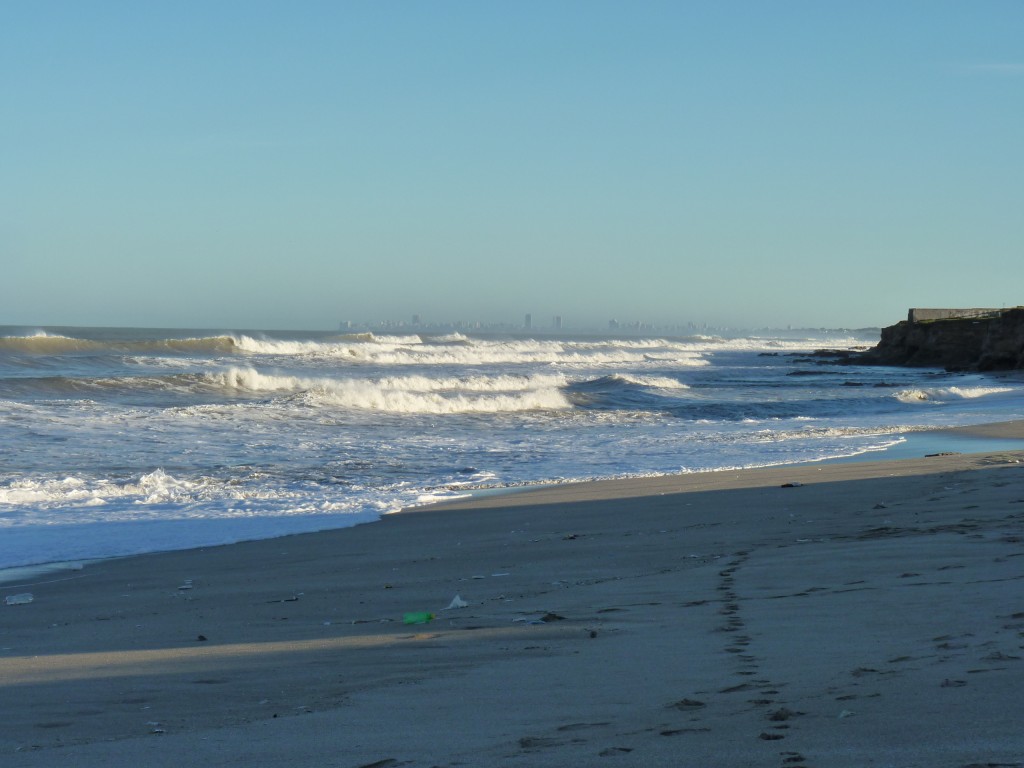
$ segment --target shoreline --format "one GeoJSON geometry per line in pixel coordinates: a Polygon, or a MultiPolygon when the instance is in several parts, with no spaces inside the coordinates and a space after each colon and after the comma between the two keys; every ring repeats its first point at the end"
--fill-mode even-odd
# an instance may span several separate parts
{"type": "MultiPolygon", "coordinates": [[[[1024,749],[1015,706],[1024,677],[1024,603],[1018,600],[1024,549],[1024,451],[997,451],[895,460],[820,463],[538,487],[415,508],[368,525],[206,548],[127,557],[88,564],[73,577],[33,585],[34,603],[0,608],[0,751],[14,767],[39,768],[61,761],[84,767],[174,766],[183,749],[208,766],[322,764],[329,754],[338,766],[395,765],[677,765],[682,750],[691,764],[939,767],[1018,760],[1024,749]],[[430,624],[403,625],[408,612],[434,612],[430,624]]],[[[990,429],[1017,434],[1020,423],[990,429]]]]}
{"type": "MultiPolygon", "coordinates": [[[[956,427],[945,427],[902,433],[904,441],[879,451],[871,451],[851,456],[766,466],[626,478],[604,478],[466,490],[463,494],[450,500],[443,499],[407,508],[382,516],[428,511],[434,507],[510,494],[530,493],[547,488],[595,483],[640,482],[695,475],[752,471],[777,468],[865,462],[894,461],[925,456],[927,452],[982,453],[1000,451],[1024,450],[1024,420],[1006,421],[956,427]]],[[[42,575],[67,573],[80,570],[85,566],[97,562],[147,556],[175,550],[159,550],[107,558],[79,559],[0,568],[0,589],[29,586],[36,582],[15,583],[26,579],[30,580],[42,575]]],[[[345,529],[356,526],[315,530],[312,534],[345,529]]],[[[216,546],[230,546],[252,540],[244,540],[216,546]]],[[[271,538],[287,538],[301,534],[295,533],[271,538]]]]}
{"type": "Polygon", "coordinates": [[[904,441],[877,452],[869,452],[843,458],[828,460],[837,462],[894,459],[919,457],[935,452],[976,453],[1009,450],[1020,450],[1024,445],[1024,420],[1005,421],[955,427],[942,427],[901,433],[904,441]]]}

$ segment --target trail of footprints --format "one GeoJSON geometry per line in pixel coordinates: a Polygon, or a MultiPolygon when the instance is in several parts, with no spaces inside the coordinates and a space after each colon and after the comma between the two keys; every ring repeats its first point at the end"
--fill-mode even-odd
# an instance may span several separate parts
{"type": "MultiPolygon", "coordinates": [[[[745,702],[761,713],[760,726],[750,737],[768,742],[780,742],[794,734],[793,725],[805,713],[788,708],[780,698],[780,690],[784,685],[762,677],[758,657],[750,652],[752,641],[742,614],[740,597],[735,588],[735,573],[750,559],[750,551],[739,551],[718,574],[719,622],[712,631],[723,634],[724,650],[733,664],[737,683],[715,691],[700,691],[687,698],[666,704],[665,709],[675,715],[672,722],[630,733],[618,733],[622,738],[656,733],[664,738],[711,732],[711,728],[702,724],[702,715],[710,704],[702,699],[709,695],[726,697],[725,702],[745,702]]],[[[898,675],[915,668],[915,663],[941,664],[966,657],[980,666],[966,665],[965,676],[979,673],[1000,671],[1024,660],[1024,654],[998,650],[995,641],[976,643],[972,634],[941,635],[932,639],[935,652],[921,656],[900,656],[886,660],[892,667],[880,669],[861,667],[851,670],[851,685],[833,686],[826,690],[838,702],[879,697],[881,693],[859,690],[863,683],[898,675]]],[[[607,738],[605,731],[614,724],[600,723],[574,723],[562,726],[553,738],[528,737],[520,740],[518,747],[526,752],[567,743],[587,743],[585,732],[589,730],[600,739],[607,738]]],[[[1017,637],[1020,650],[1024,651],[1024,610],[995,617],[1002,620],[1001,630],[1017,637]]],[[[811,768],[804,756],[794,750],[779,750],[780,768],[811,768]]],[[[602,757],[622,756],[633,751],[632,747],[612,744],[597,753],[602,757]]],[[[969,683],[955,675],[941,679],[940,688],[960,688],[969,683]]],[[[1024,768],[1024,763],[1016,763],[1013,768],[1024,768]]],[[[978,763],[963,768],[982,768],[978,763]]],[[[690,605],[701,605],[708,601],[698,601],[690,605]]]]}
{"type": "MultiPolygon", "coordinates": [[[[746,624],[742,615],[740,598],[735,588],[735,572],[749,560],[749,551],[739,551],[720,573],[717,585],[721,606],[718,612],[722,622],[713,630],[726,636],[724,652],[732,656],[735,666],[735,674],[740,681],[717,691],[719,695],[731,696],[737,694],[754,695],[745,701],[763,714],[763,726],[759,728],[755,738],[765,741],[780,741],[786,738],[794,720],[804,714],[781,705],[777,699],[782,685],[761,677],[759,659],[749,651],[753,639],[746,632],[746,624]]],[[[782,768],[809,768],[803,755],[796,751],[784,750],[780,754],[782,768]]],[[[684,698],[667,706],[681,711],[695,713],[707,706],[705,702],[695,699],[684,698]]],[[[660,735],[667,736],[710,729],[697,727],[663,729],[660,735]]]]}
{"type": "MultiPolygon", "coordinates": [[[[726,637],[724,651],[732,657],[738,682],[714,693],[732,698],[736,694],[754,695],[745,701],[763,713],[763,726],[751,737],[763,741],[780,741],[786,738],[794,720],[803,714],[781,705],[776,700],[781,686],[759,676],[759,659],[748,651],[753,639],[745,631],[746,626],[741,613],[739,596],[735,589],[735,573],[750,557],[749,551],[739,551],[720,573],[717,589],[721,606],[718,612],[722,622],[713,629],[726,637]]],[[[676,714],[684,714],[686,719],[635,732],[617,734],[629,744],[629,737],[649,733],[669,737],[710,732],[712,728],[702,725],[700,714],[708,707],[707,702],[693,698],[684,698],[665,705],[665,709],[676,714]]],[[[520,739],[517,746],[523,753],[573,743],[582,744],[591,741],[584,735],[587,730],[594,729],[594,736],[613,724],[605,722],[591,723],[572,723],[558,728],[556,734],[548,737],[531,736],[520,739]]],[[[804,757],[795,751],[780,751],[782,768],[809,768],[804,757]]],[[[600,757],[620,756],[633,751],[632,747],[612,744],[598,752],[600,757]]],[[[692,605],[705,604],[705,600],[692,605]]]]}
{"type": "MultiPolygon", "coordinates": [[[[734,554],[732,559],[718,575],[719,610],[720,622],[713,630],[724,635],[724,652],[730,655],[739,682],[714,692],[731,700],[735,695],[752,696],[744,701],[763,714],[762,726],[750,737],[768,742],[781,741],[786,738],[794,721],[804,713],[789,709],[777,700],[782,686],[762,677],[758,658],[749,651],[753,639],[746,632],[746,624],[742,615],[740,598],[735,588],[735,574],[749,559],[750,551],[741,551],[734,554]]],[[[710,732],[711,728],[702,725],[700,714],[709,706],[707,702],[694,698],[684,698],[666,705],[666,709],[687,715],[686,721],[677,725],[662,727],[656,731],[660,736],[667,737],[710,732]]],[[[781,768],[809,768],[803,755],[793,750],[783,750],[779,752],[781,768]]],[[[608,757],[628,750],[620,748],[612,748],[601,752],[602,756],[608,757]]]]}
{"type": "MultiPolygon", "coordinates": [[[[764,709],[764,725],[756,737],[764,741],[779,741],[785,738],[792,725],[791,721],[803,714],[783,706],[776,706],[781,685],[759,676],[761,671],[758,658],[749,652],[752,639],[745,631],[746,625],[741,613],[739,596],[735,589],[735,572],[749,560],[750,554],[747,550],[735,553],[734,558],[720,573],[717,588],[722,600],[722,607],[718,610],[724,621],[716,630],[728,636],[724,652],[734,655],[736,666],[735,676],[748,679],[735,685],[719,690],[718,694],[754,693],[755,697],[746,701],[759,710],[764,709]]],[[[795,751],[781,751],[782,765],[786,768],[808,768],[804,757],[795,751]]]]}

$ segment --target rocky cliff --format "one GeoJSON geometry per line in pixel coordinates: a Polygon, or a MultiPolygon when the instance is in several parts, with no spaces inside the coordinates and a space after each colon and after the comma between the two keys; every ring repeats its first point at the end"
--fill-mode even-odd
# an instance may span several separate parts
{"type": "Polygon", "coordinates": [[[933,366],[956,370],[977,370],[982,371],[1024,369],[1024,307],[1017,307],[986,318],[955,318],[926,321],[904,321],[882,329],[879,345],[848,361],[859,364],[920,366],[933,366]]]}

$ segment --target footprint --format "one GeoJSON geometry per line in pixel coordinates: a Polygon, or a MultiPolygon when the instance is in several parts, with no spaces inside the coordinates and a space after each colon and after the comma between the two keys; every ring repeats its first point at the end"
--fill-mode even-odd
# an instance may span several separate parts
{"type": "Polygon", "coordinates": [[[560,732],[581,730],[585,729],[603,727],[611,724],[608,722],[599,722],[595,723],[574,723],[561,726],[557,729],[560,732]]]}
{"type": "Polygon", "coordinates": [[[707,705],[704,702],[687,698],[681,700],[668,705],[669,708],[674,708],[683,711],[690,711],[703,708],[707,705]]]}
{"type": "Polygon", "coordinates": [[[751,684],[744,683],[738,685],[719,690],[718,693],[728,693],[737,692],[741,691],[748,690],[753,687],[751,684]]]}
{"type": "Polygon", "coordinates": [[[996,651],[982,658],[983,661],[999,661],[1020,660],[1021,656],[1016,656],[1008,655],[998,651],[996,651]]]}
{"type": "Polygon", "coordinates": [[[633,751],[632,748],[618,747],[610,747],[599,752],[599,756],[604,757],[614,756],[633,751]]]}
{"type": "Polygon", "coordinates": [[[522,749],[527,750],[538,749],[558,746],[565,743],[557,739],[542,737],[524,737],[519,739],[519,745],[522,749]]]}
{"type": "Polygon", "coordinates": [[[711,728],[683,728],[679,729],[669,729],[660,731],[658,735],[665,736],[673,736],[686,733],[693,733],[710,732],[711,728]]]}
{"type": "Polygon", "coordinates": [[[862,677],[876,675],[885,677],[900,674],[895,670],[889,670],[885,671],[869,668],[860,667],[850,672],[853,677],[862,677]]]}

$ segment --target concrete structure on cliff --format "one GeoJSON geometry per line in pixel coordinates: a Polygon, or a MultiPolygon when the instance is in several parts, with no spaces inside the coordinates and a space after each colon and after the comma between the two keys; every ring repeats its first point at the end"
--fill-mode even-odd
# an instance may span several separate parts
{"type": "Polygon", "coordinates": [[[1006,311],[1005,309],[983,308],[953,309],[947,308],[910,308],[908,314],[908,322],[918,322],[951,319],[971,319],[995,317],[1006,311]]]}

